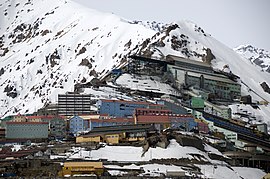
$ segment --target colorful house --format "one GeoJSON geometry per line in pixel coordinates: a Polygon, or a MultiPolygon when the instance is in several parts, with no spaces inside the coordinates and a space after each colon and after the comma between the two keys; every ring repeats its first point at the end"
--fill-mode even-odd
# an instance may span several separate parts
{"type": "Polygon", "coordinates": [[[69,119],[69,132],[73,134],[77,134],[79,132],[86,131],[88,128],[88,121],[78,116],[73,116],[73,117],[69,119]]]}

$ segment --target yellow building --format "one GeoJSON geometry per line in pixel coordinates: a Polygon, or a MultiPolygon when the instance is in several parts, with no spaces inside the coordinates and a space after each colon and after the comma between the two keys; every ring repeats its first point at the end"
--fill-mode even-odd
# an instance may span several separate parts
{"type": "Polygon", "coordinates": [[[18,116],[14,116],[12,120],[14,122],[26,122],[26,117],[22,115],[16,115],[18,116]]]}
{"type": "Polygon", "coordinates": [[[94,142],[98,142],[96,143],[102,142],[101,136],[97,135],[98,136],[90,136],[84,137],[86,136],[80,136],[76,137],[76,143],[81,143],[94,142]]]}
{"type": "Polygon", "coordinates": [[[106,134],[105,137],[105,142],[109,144],[118,144],[119,142],[122,138],[121,139],[121,134],[106,134]]]}
{"type": "Polygon", "coordinates": [[[123,134],[124,133],[101,133],[97,134],[83,135],[76,137],[76,143],[80,143],[95,142],[104,142],[110,144],[118,144],[121,140],[122,142],[123,136],[122,138],[123,134]]]}
{"type": "Polygon", "coordinates": [[[145,137],[130,137],[126,139],[128,142],[142,141],[145,140],[145,137]]]}
{"type": "Polygon", "coordinates": [[[132,125],[112,126],[96,127],[89,132],[89,133],[81,135],[76,137],[76,143],[97,142],[104,142],[110,144],[117,144],[123,142],[131,142],[144,140],[147,136],[149,131],[150,132],[156,131],[153,125],[151,124],[138,124],[136,125],[132,125]]]}
{"type": "Polygon", "coordinates": [[[107,114],[92,114],[90,115],[79,115],[79,117],[83,118],[85,120],[103,120],[108,119],[111,117],[107,114]]]}
{"type": "Polygon", "coordinates": [[[104,142],[110,144],[117,144],[121,142],[132,142],[145,140],[145,136],[139,136],[141,137],[133,136],[129,136],[128,138],[124,132],[119,132],[121,133],[113,133],[105,134],[87,135],[83,135],[76,137],[76,143],[80,143],[95,142],[104,142]]]}
{"type": "Polygon", "coordinates": [[[63,168],[62,166],[62,170],[59,172],[59,176],[61,177],[69,175],[70,176],[81,174],[94,174],[100,176],[104,171],[103,165],[102,162],[65,162],[63,168]]]}

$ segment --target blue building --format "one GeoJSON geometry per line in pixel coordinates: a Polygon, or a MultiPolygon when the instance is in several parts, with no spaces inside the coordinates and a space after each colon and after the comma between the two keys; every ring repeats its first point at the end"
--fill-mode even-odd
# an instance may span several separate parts
{"type": "Polygon", "coordinates": [[[95,127],[100,127],[113,126],[117,126],[130,125],[134,124],[134,118],[108,118],[110,119],[98,120],[89,120],[89,129],[91,130],[95,127]]]}
{"type": "Polygon", "coordinates": [[[198,123],[195,121],[193,116],[191,115],[178,115],[174,116],[171,116],[170,118],[171,124],[171,128],[176,129],[182,128],[183,129],[186,131],[191,131],[193,129],[198,127],[198,123]]]}
{"type": "Polygon", "coordinates": [[[88,128],[88,121],[78,116],[73,116],[75,117],[70,118],[69,123],[69,132],[73,134],[77,134],[78,132],[87,130],[88,128]]]}
{"type": "Polygon", "coordinates": [[[177,114],[188,114],[187,110],[182,106],[181,105],[177,103],[171,102],[164,100],[161,100],[157,101],[157,104],[166,106],[166,110],[167,109],[172,111],[172,113],[177,114]]]}
{"type": "Polygon", "coordinates": [[[149,105],[149,103],[145,102],[123,101],[125,100],[101,100],[101,102],[99,110],[100,114],[107,114],[111,116],[118,117],[125,117],[132,116],[136,108],[147,108],[149,105]]]}

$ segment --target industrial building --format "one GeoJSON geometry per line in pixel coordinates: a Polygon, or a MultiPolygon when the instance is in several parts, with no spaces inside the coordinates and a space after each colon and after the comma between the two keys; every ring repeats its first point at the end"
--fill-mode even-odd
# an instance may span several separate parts
{"type": "Polygon", "coordinates": [[[250,146],[247,148],[253,148],[254,151],[248,151],[250,152],[244,151],[227,151],[223,154],[232,159],[231,160],[230,162],[232,165],[236,165],[246,167],[254,167],[262,169],[267,172],[270,172],[270,156],[266,154],[263,154],[256,152],[256,146],[250,146]]]}
{"type": "Polygon", "coordinates": [[[179,56],[169,55],[166,56],[166,61],[171,63],[174,65],[170,66],[176,69],[183,69],[181,70],[189,69],[191,71],[195,71],[205,73],[214,73],[213,69],[210,64],[209,64],[202,62],[189,59],[184,58],[179,56]]]}
{"type": "Polygon", "coordinates": [[[210,64],[181,57],[172,55],[167,55],[165,59],[150,59],[145,57],[133,56],[132,57],[135,61],[134,73],[146,73],[149,75],[156,75],[167,76],[168,80],[173,82],[177,87],[179,89],[186,87],[194,87],[210,93],[217,99],[227,100],[240,99],[241,95],[241,86],[236,80],[237,76],[231,73],[226,73],[222,71],[218,72],[213,70],[210,64]]]}
{"type": "Polygon", "coordinates": [[[220,99],[228,99],[226,100],[240,99],[241,95],[241,85],[238,83],[228,78],[222,77],[219,75],[202,74],[193,72],[185,72],[185,86],[192,86],[206,90],[210,92],[215,95],[215,98],[220,99]]]}
{"type": "Polygon", "coordinates": [[[168,64],[167,67],[172,74],[179,88],[182,84],[187,87],[194,87],[208,91],[215,95],[216,99],[225,99],[227,100],[240,99],[241,95],[241,85],[223,74],[217,73],[212,69],[211,65],[201,62],[171,55],[166,56],[167,61],[173,61],[173,64],[168,64]]]}
{"type": "Polygon", "coordinates": [[[46,122],[7,122],[6,125],[6,138],[9,139],[47,139],[48,137],[49,132],[48,131],[48,123],[46,122]]]}

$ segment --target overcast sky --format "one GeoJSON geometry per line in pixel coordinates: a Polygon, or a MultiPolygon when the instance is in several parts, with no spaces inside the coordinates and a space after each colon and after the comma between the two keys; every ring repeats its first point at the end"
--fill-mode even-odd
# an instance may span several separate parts
{"type": "Polygon", "coordinates": [[[250,44],[259,48],[263,48],[270,51],[270,0],[73,0],[94,9],[105,12],[110,12],[129,20],[144,20],[162,22],[166,23],[175,22],[179,20],[190,20],[192,21],[201,27],[208,33],[226,45],[232,48],[242,44],[250,44]]]}

